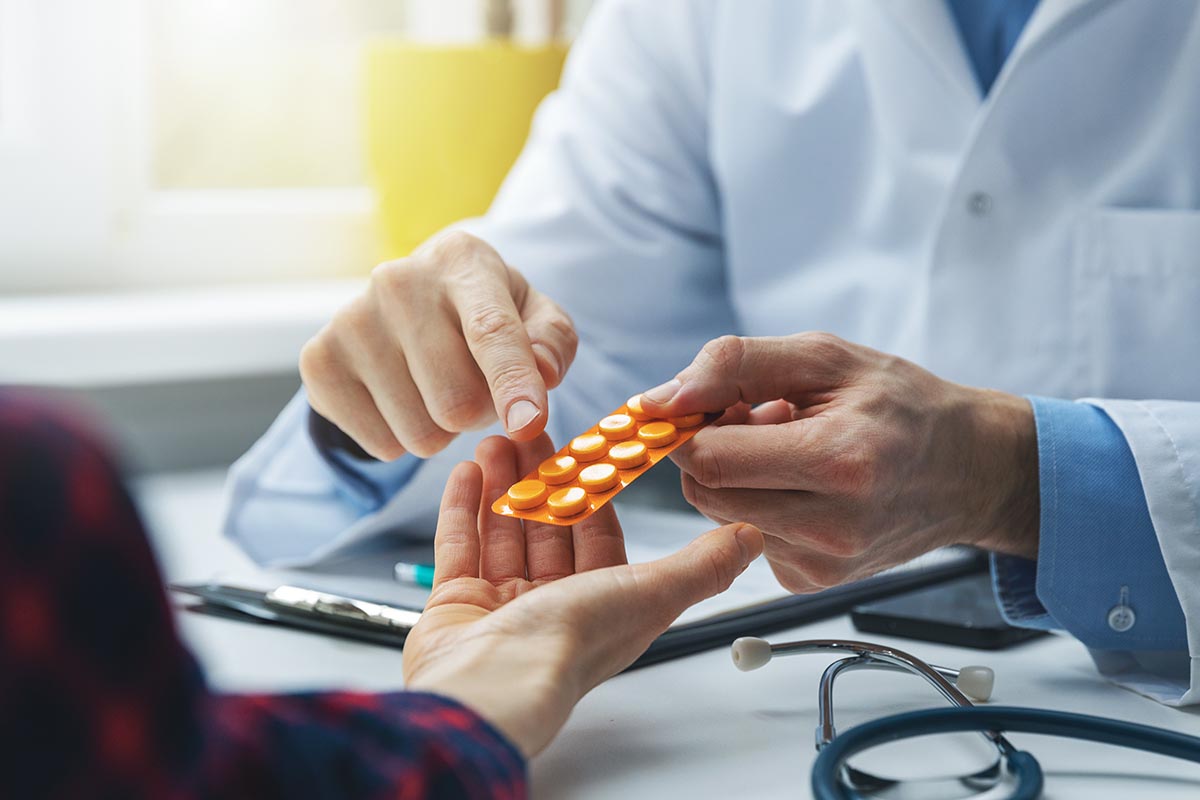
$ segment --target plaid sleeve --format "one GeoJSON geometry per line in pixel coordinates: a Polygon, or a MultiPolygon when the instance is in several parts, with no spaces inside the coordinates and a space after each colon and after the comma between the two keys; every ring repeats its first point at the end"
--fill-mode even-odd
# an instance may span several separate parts
{"type": "Polygon", "coordinates": [[[207,727],[209,746],[204,770],[207,793],[249,797],[364,798],[522,798],[526,796],[524,759],[509,741],[474,712],[446,698],[414,692],[379,694],[342,692],[281,695],[224,695],[210,699],[207,727]]]}
{"type": "Polygon", "coordinates": [[[521,797],[526,793],[523,759],[507,740],[473,712],[446,699],[415,693],[382,694],[216,695],[209,691],[198,667],[177,636],[154,559],[135,508],[103,446],[75,411],[49,409],[44,398],[0,389],[0,742],[0,797],[242,798],[446,798],[521,797]]]}

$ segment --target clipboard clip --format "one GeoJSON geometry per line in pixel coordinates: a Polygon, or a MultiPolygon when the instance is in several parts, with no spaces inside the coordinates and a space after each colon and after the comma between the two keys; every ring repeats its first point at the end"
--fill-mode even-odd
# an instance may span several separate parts
{"type": "Polygon", "coordinates": [[[327,593],[295,586],[281,585],[266,593],[263,598],[265,603],[291,611],[340,620],[350,620],[378,627],[408,631],[420,620],[420,612],[327,593]]]}

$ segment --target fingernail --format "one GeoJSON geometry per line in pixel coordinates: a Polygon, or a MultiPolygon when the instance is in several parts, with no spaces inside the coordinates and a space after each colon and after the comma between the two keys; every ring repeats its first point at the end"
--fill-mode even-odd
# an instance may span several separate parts
{"type": "Polygon", "coordinates": [[[556,355],[547,347],[540,343],[533,343],[531,346],[534,352],[550,365],[553,370],[556,377],[560,379],[563,377],[561,365],[556,355]]]}
{"type": "Polygon", "coordinates": [[[758,556],[761,538],[761,534],[755,526],[744,523],[735,533],[735,539],[739,547],[742,566],[747,566],[758,556]]]}
{"type": "Polygon", "coordinates": [[[527,400],[518,400],[509,407],[506,419],[506,425],[509,433],[518,432],[532,422],[539,415],[539,409],[531,402],[527,400]]]}
{"type": "Polygon", "coordinates": [[[673,379],[642,393],[643,398],[661,404],[669,402],[676,394],[682,386],[681,382],[677,379],[673,379]]]}

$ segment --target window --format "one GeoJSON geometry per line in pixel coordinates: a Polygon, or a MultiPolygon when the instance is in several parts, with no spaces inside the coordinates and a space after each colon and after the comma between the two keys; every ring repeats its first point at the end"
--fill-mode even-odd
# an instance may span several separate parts
{"type": "MultiPolygon", "coordinates": [[[[364,161],[360,80],[362,46],[371,38],[405,33],[441,41],[465,41],[482,36],[484,0],[19,0],[0,0],[0,220],[0,293],[300,279],[364,274],[376,259],[378,242],[364,161]]],[[[525,0],[515,3],[518,38],[539,38],[556,2],[525,0]]],[[[590,2],[569,4],[568,25],[580,19],[590,2]]]]}
{"type": "Polygon", "coordinates": [[[51,264],[77,264],[104,244],[111,207],[105,189],[109,132],[98,111],[107,78],[95,65],[100,43],[86,33],[102,23],[99,4],[80,4],[62,0],[0,0],[0,244],[0,280],[7,289],[42,284],[51,264]],[[90,128],[89,135],[79,135],[80,127],[90,128]]]}
{"type": "Polygon", "coordinates": [[[359,87],[361,44],[371,35],[403,33],[404,4],[387,0],[158,0],[153,6],[150,59],[153,156],[150,178],[158,189],[330,188],[365,185],[359,87]]]}

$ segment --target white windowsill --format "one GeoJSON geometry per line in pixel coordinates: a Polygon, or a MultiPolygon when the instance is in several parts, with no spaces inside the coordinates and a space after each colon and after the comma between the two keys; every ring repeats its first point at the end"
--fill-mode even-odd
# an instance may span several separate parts
{"type": "Polygon", "coordinates": [[[301,346],[364,285],[364,281],[344,279],[299,283],[107,294],[0,297],[0,383],[82,388],[273,374],[294,370],[301,346]]]}

